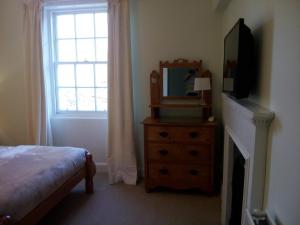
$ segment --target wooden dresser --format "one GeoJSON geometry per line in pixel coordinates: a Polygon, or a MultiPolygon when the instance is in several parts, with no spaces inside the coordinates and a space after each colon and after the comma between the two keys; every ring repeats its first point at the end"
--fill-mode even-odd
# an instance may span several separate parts
{"type": "Polygon", "coordinates": [[[214,189],[214,138],[215,122],[191,121],[185,121],[181,120],[175,121],[160,121],[154,120],[149,117],[143,121],[144,127],[144,149],[145,171],[145,187],[147,191],[159,186],[177,189],[187,189],[196,188],[208,193],[212,193],[214,189]]]}
{"type": "Polygon", "coordinates": [[[165,187],[175,189],[198,189],[204,192],[209,193],[214,192],[214,137],[216,122],[208,122],[208,117],[211,116],[211,108],[212,98],[211,89],[206,89],[200,93],[194,90],[195,83],[196,78],[200,78],[209,79],[211,86],[211,74],[208,70],[202,71],[202,61],[194,61],[190,62],[187,60],[179,59],[172,62],[160,62],[160,72],[153,71],[150,76],[150,98],[151,117],[146,118],[143,122],[144,128],[144,149],[145,187],[147,192],[157,187],[165,187]],[[191,112],[192,116],[176,116],[176,117],[161,115],[164,110],[191,112]]]}

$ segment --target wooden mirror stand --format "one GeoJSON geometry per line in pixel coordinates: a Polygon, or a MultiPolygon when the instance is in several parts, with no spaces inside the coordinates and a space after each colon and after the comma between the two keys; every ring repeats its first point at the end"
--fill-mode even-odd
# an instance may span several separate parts
{"type": "Polygon", "coordinates": [[[152,119],[160,119],[160,108],[192,108],[196,107],[197,108],[202,107],[202,114],[203,120],[211,116],[212,94],[212,90],[207,90],[203,92],[206,105],[201,104],[199,96],[183,96],[169,97],[163,96],[163,68],[191,68],[197,70],[197,77],[207,77],[210,79],[211,87],[212,87],[212,76],[209,70],[203,70],[202,65],[202,60],[198,61],[193,61],[189,62],[188,60],[182,59],[177,59],[172,62],[164,61],[166,62],[160,61],[159,66],[160,64],[160,73],[154,70],[150,73],[150,93],[151,101],[150,99],[151,115],[152,119]],[[192,104],[189,100],[193,100],[192,104]],[[168,102],[164,101],[168,99],[168,102]]]}

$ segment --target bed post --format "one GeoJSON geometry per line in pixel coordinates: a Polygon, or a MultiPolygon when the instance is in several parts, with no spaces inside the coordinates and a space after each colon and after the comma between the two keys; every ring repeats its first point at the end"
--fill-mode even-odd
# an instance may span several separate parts
{"type": "Polygon", "coordinates": [[[0,214],[0,225],[12,225],[11,217],[6,215],[7,216],[1,216],[0,214]]]}
{"type": "Polygon", "coordinates": [[[93,177],[94,176],[96,172],[96,168],[92,158],[92,155],[88,152],[87,151],[85,155],[86,157],[86,174],[85,181],[86,193],[92,193],[94,192],[93,177]]]}

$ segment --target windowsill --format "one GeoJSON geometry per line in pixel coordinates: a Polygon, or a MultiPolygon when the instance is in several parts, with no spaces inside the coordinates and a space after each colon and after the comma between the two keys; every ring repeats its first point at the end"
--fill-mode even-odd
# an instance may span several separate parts
{"type": "Polygon", "coordinates": [[[106,120],[108,119],[108,115],[107,112],[102,112],[104,113],[61,113],[55,114],[51,117],[54,119],[93,119],[102,120],[106,120]]]}

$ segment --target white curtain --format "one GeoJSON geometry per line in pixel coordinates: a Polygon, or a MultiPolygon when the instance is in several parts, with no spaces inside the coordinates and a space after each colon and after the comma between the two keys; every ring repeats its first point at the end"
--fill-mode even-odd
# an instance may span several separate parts
{"type": "Polygon", "coordinates": [[[52,145],[52,135],[49,115],[51,111],[46,103],[46,99],[50,96],[46,93],[45,78],[43,70],[42,38],[42,8],[43,0],[23,0],[24,8],[25,12],[24,16],[25,46],[26,67],[25,78],[27,82],[28,97],[28,112],[29,142],[30,144],[47,145],[52,145]]]}
{"type": "Polygon", "coordinates": [[[134,147],[133,124],[133,106],[131,68],[130,35],[129,6],[128,0],[108,0],[108,148],[107,159],[110,184],[122,181],[128,184],[136,184],[137,178],[137,171],[135,151],[134,147]]]}

